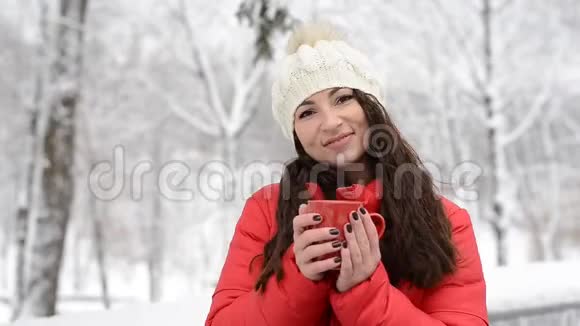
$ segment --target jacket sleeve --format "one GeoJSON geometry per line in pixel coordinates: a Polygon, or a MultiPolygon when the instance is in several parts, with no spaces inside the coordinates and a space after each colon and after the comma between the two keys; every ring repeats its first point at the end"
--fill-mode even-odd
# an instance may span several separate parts
{"type": "Polygon", "coordinates": [[[205,326],[238,325],[315,325],[329,309],[328,298],[330,286],[327,282],[313,282],[302,275],[296,265],[292,245],[286,252],[283,257],[284,278],[278,283],[275,277],[270,277],[264,293],[260,294],[252,289],[262,267],[261,262],[252,264],[252,271],[249,270],[250,263],[255,256],[263,253],[264,245],[269,239],[270,229],[267,212],[261,206],[264,202],[255,194],[247,200],[241,216],[237,224],[219,280],[212,298],[212,302],[205,326]]]}
{"type": "Polygon", "coordinates": [[[479,255],[471,222],[468,213],[463,209],[458,209],[450,217],[453,229],[453,239],[458,250],[457,270],[453,274],[446,277],[437,287],[425,291],[421,307],[416,307],[400,290],[390,284],[388,274],[382,262],[370,278],[344,293],[331,292],[330,299],[332,307],[340,323],[345,326],[356,325],[377,325],[394,326],[413,325],[436,326],[480,326],[489,325],[486,306],[486,287],[479,255]]]}

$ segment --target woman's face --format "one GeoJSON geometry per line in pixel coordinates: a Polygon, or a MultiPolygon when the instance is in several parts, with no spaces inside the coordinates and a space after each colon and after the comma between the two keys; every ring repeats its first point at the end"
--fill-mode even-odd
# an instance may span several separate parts
{"type": "Polygon", "coordinates": [[[364,155],[364,135],[368,128],[368,123],[362,107],[356,100],[351,88],[331,88],[319,92],[312,95],[299,105],[294,116],[294,128],[298,138],[307,153],[314,159],[320,162],[325,162],[339,167],[343,165],[361,162],[364,155]]]}

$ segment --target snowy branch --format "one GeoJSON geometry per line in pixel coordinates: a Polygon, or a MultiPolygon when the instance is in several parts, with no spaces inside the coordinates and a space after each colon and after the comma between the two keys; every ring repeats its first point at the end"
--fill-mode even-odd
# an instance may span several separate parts
{"type": "Polygon", "coordinates": [[[499,13],[503,11],[514,3],[514,0],[504,0],[503,2],[497,5],[493,8],[492,9],[494,12],[499,13]]]}
{"type": "Polygon", "coordinates": [[[227,114],[223,103],[220,96],[215,74],[204,50],[200,45],[198,40],[196,39],[193,28],[187,14],[188,12],[186,2],[181,0],[179,10],[176,14],[187,34],[189,45],[191,46],[192,54],[202,74],[202,81],[206,89],[212,109],[214,110],[218,117],[221,126],[228,126],[228,121],[227,114]]]}
{"type": "MultiPolygon", "coordinates": [[[[219,136],[219,129],[204,121],[189,112],[170,96],[168,94],[152,83],[150,79],[145,77],[140,78],[140,82],[144,84],[149,90],[154,92],[160,96],[167,103],[168,107],[172,110],[174,114],[181,118],[195,128],[199,130],[207,135],[212,136],[219,136]]],[[[198,107],[205,105],[204,103],[199,103],[195,106],[198,107]]]]}
{"type": "Polygon", "coordinates": [[[560,112],[564,115],[562,120],[563,122],[569,130],[573,132],[580,138],[580,122],[576,121],[568,112],[560,112]]]}
{"type": "Polygon", "coordinates": [[[195,128],[199,129],[201,131],[210,136],[219,136],[219,132],[218,129],[214,128],[203,123],[199,120],[194,115],[190,113],[174,101],[168,98],[167,100],[169,105],[172,110],[177,116],[181,118],[195,128]]]}
{"type": "Polygon", "coordinates": [[[473,53],[468,49],[466,38],[457,31],[463,30],[457,27],[453,22],[454,19],[448,14],[439,0],[432,0],[437,13],[441,16],[447,28],[447,30],[453,37],[454,42],[460,52],[467,61],[467,67],[474,83],[476,88],[482,93],[485,93],[486,89],[483,79],[478,72],[478,68],[477,59],[473,53]]]}
{"type": "Polygon", "coordinates": [[[547,77],[542,85],[540,92],[535,98],[528,113],[520,123],[510,133],[502,135],[499,140],[501,146],[505,146],[516,140],[524,134],[541,115],[544,108],[549,101],[555,77],[559,67],[559,61],[561,57],[562,51],[560,50],[558,55],[555,56],[547,77]]]}
{"type": "Polygon", "coordinates": [[[244,127],[248,125],[250,120],[256,111],[257,107],[257,100],[259,97],[260,91],[255,91],[251,93],[246,106],[247,109],[243,111],[243,114],[239,121],[234,128],[234,136],[236,137],[240,134],[244,127]]]}
{"type": "MultiPolygon", "coordinates": [[[[179,51],[174,51],[173,55],[175,56],[175,61],[181,65],[186,71],[190,73],[192,77],[196,79],[199,78],[200,72],[196,67],[189,59],[184,57],[184,56],[179,54],[179,51]]],[[[211,106],[206,103],[201,103],[195,107],[199,110],[204,117],[213,118],[210,120],[214,120],[214,112],[211,107],[211,106]]]]}
{"type": "MultiPolygon", "coordinates": [[[[535,174],[548,172],[551,167],[549,163],[543,162],[541,163],[531,164],[524,167],[514,169],[514,175],[517,176],[522,177],[529,174],[535,174]]],[[[567,176],[571,176],[580,177],[580,168],[566,163],[559,163],[555,166],[564,173],[563,174],[567,176]]]]}
{"type": "MultiPolygon", "coordinates": [[[[258,93],[257,86],[264,71],[265,66],[264,61],[260,60],[253,67],[247,79],[237,88],[232,101],[232,108],[230,130],[234,133],[246,123],[242,117],[243,112],[252,109],[249,105],[248,97],[251,92],[258,93]]],[[[247,118],[247,116],[243,118],[247,118]]]]}

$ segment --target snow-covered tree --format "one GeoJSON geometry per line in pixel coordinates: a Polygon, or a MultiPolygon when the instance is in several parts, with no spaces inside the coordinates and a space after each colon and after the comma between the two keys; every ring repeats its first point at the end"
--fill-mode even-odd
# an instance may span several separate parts
{"type": "Polygon", "coordinates": [[[49,316],[55,314],[58,286],[67,228],[74,191],[74,178],[75,114],[79,100],[81,84],[80,74],[82,61],[84,25],[88,2],[84,0],[61,0],[57,9],[58,13],[54,39],[54,48],[47,47],[54,56],[50,65],[48,84],[43,85],[43,102],[38,109],[36,132],[38,139],[37,175],[33,175],[32,190],[33,197],[29,217],[26,241],[24,291],[21,305],[17,306],[16,316],[49,316]]]}

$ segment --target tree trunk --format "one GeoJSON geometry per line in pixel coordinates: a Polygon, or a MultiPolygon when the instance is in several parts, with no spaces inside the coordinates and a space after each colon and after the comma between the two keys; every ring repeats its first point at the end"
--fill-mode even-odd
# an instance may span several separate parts
{"type": "Polygon", "coordinates": [[[222,226],[224,243],[223,246],[222,258],[226,258],[225,257],[233,231],[234,224],[234,220],[232,220],[234,211],[233,208],[236,202],[237,191],[236,176],[237,172],[236,145],[236,139],[227,133],[223,140],[224,144],[224,151],[223,155],[227,168],[232,173],[225,173],[226,179],[224,183],[224,207],[224,215],[222,226]]]}
{"type": "MultiPolygon", "coordinates": [[[[155,183],[157,191],[152,191],[152,213],[149,228],[149,250],[148,261],[149,283],[149,297],[151,302],[157,302],[161,300],[162,294],[163,264],[164,266],[164,238],[163,215],[162,196],[161,189],[158,184],[156,179],[155,183]]],[[[157,168],[157,176],[161,175],[163,155],[163,129],[167,120],[165,119],[159,123],[153,136],[153,159],[157,168]]],[[[160,180],[162,183],[166,180],[160,180]]]]}
{"type": "Polygon", "coordinates": [[[15,290],[12,317],[13,319],[17,317],[21,309],[22,300],[25,296],[25,283],[24,276],[26,261],[25,259],[26,237],[27,232],[29,208],[30,201],[26,194],[30,186],[27,182],[20,191],[19,200],[16,218],[15,232],[16,244],[16,257],[15,286],[15,290]]]}
{"type": "Polygon", "coordinates": [[[507,181],[507,167],[504,149],[500,144],[501,120],[501,114],[497,110],[491,90],[494,80],[494,73],[492,45],[492,9],[490,0],[484,0],[481,16],[483,31],[483,47],[484,81],[485,87],[483,97],[483,104],[487,119],[492,124],[488,128],[489,159],[488,160],[491,174],[490,189],[492,194],[491,205],[491,212],[492,216],[490,219],[496,240],[497,250],[497,264],[501,266],[507,264],[507,248],[506,241],[507,229],[506,202],[508,193],[504,188],[507,181]]]}
{"type": "Polygon", "coordinates": [[[547,122],[542,129],[542,138],[546,152],[547,159],[549,166],[549,209],[546,224],[542,229],[543,233],[541,237],[542,241],[543,249],[545,253],[545,260],[554,260],[558,258],[557,247],[558,238],[556,237],[562,218],[561,199],[561,173],[559,169],[557,152],[554,140],[556,136],[547,122]]]}
{"type": "MultiPolygon", "coordinates": [[[[69,254],[72,261],[72,278],[73,288],[75,292],[80,292],[85,280],[85,272],[83,269],[83,260],[84,256],[83,247],[83,232],[85,229],[84,221],[86,220],[83,215],[81,218],[77,219],[76,223],[69,222],[70,224],[69,228],[75,229],[74,236],[72,236],[71,245],[72,247],[69,254]]],[[[85,210],[84,209],[82,214],[84,215],[85,210]]]]}
{"type": "Polygon", "coordinates": [[[17,317],[21,310],[22,302],[25,297],[26,280],[25,279],[26,253],[26,247],[30,209],[32,204],[31,198],[32,192],[33,176],[35,168],[34,154],[36,151],[36,123],[38,115],[38,108],[32,108],[31,113],[27,148],[28,150],[27,157],[22,180],[18,196],[18,206],[15,225],[16,253],[15,290],[12,317],[13,319],[17,317]]]}
{"type": "Polygon", "coordinates": [[[45,134],[40,143],[43,164],[40,179],[40,206],[34,230],[34,242],[30,246],[30,253],[28,267],[26,295],[19,316],[50,316],[56,313],[57,292],[71,204],[74,192],[74,176],[73,172],[75,135],[75,113],[80,94],[80,74],[83,32],[86,9],[88,0],[60,0],[59,23],[56,36],[56,57],[51,70],[55,89],[51,95],[45,134]]]}
{"type": "Polygon", "coordinates": [[[102,302],[105,309],[110,309],[111,302],[108,287],[108,281],[105,254],[105,250],[103,233],[103,229],[101,221],[101,217],[102,213],[98,206],[97,199],[93,194],[89,194],[90,206],[90,217],[93,223],[93,234],[95,253],[97,263],[102,302]]]}
{"type": "Polygon", "coordinates": [[[45,89],[44,85],[47,77],[46,70],[46,66],[48,39],[47,25],[48,7],[45,2],[40,2],[40,11],[39,28],[41,39],[40,43],[36,49],[36,58],[38,65],[38,71],[35,76],[34,85],[34,97],[33,102],[29,110],[29,122],[27,140],[25,145],[27,150],[22,179],[18,193],[18,205],[15,224],[16,257],[15,268],[15,291],[12,310],[12,320],[16,319],[20,314],[23,301],[26,295],[26,287],[27,282],[26,278],[28,257],[27,252],[28,242],[33,239],[26,239],[30,231],[29,226],[32,216],[34,202],[32,198],[34,194],[34,181],[35,171],[39,168],[37,160],[38,145],[39,119],[45,117],[39,114],[44,108],[45,89]]]}
{"type": "Polygon", "coordinates": [[[149,244],[150,248],[148,264],[149,278],[149,296],[150,302],[158,302],[161,300],[162,292],[162,276],[163,254],[163,241],[162,212],[162,200],[160,192],[153,195],[153,213],[151,217],[150,234],[149,244]]]}

